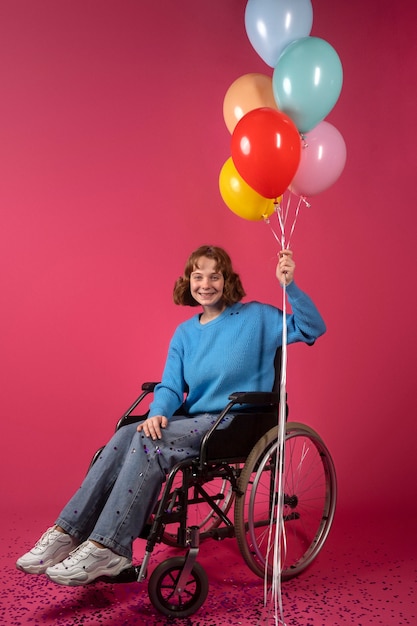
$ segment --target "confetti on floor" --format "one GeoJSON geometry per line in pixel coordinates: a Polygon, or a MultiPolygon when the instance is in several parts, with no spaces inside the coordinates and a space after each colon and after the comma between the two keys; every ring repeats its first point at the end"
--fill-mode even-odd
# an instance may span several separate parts
{"type": "MultiPolygon", "coordinates": [[[[338,515],[325,547],[310,568],[297,578],[282,584],[285,626],[414,626],[417,622],[415,591],[417,580],[417,548],[413,542],[415,524],[410,519],[407,527],[398,521],[382,526],[380,519],[360,522],[338,515]]],[[[0,623],[9,626],[39,625],[70,626],[172,625],[173,621],[161,615],[153,607],[147,594],[147,582],[114,585],[100,582],[85,587],[69,588],[57,586],[42,576],[26,575],[15,569],[15,560],[34,543],[49,522],[38,517],[35,522],[32,514],[30,523],[25,519],[2,520],[2,566],[0,574],[0,623]]],[[[198,559],[207,572],[210,586],[208,598],[199,611],[189,618],[174,620],[180,626],[262,626],[275,623],[269,607],[263,608],[263,581],[251,573],[242,559],[234,538],[220,542],[203,542],[198,559]]],[[[162,561],[178,553],[174,548],[158,545],[153,556],[151,570],[162,561]]],[[[135,550],[135,559],[139,560],[145,542],[138,540],[135,550]]]]}

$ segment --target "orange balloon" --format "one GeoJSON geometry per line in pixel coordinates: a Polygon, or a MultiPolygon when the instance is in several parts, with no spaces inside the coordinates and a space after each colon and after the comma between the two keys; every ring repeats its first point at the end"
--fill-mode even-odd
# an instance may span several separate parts
{"type": "Polygon", "coordinates": [[[254,109],[266,107],[278,109],[273,95],[272,78],[266,75],[258,73],[251,73],[242,76],[233,82],[226,93],[223,104],[223,116],[228,130],[232,133],[237,123],[245,114],[254,109]]]}
{"type": "Polygon", "coordinates": [[[274,212],[275,208],[274,200],[262,197],[244,181],[235,168],[232,158],[230,157],[224,164],[221,170],[219,178],[219,186],[221,195],[225,203],[232,212],[246,220],[254,221],[265,220],[274,212]]]}

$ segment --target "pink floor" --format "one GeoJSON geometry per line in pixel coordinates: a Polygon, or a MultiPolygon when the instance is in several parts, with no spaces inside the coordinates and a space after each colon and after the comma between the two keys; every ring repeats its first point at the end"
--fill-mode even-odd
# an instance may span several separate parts
{"type": "MultiPolygon", "coordinates": [[[[346,624],[392,626],[415,625],[417,621],[416,592],[417,572],[416,546],[414,542],[415,524],[405,511],[392,520],[378,516],[365,518],[362,514],[337,515],[333,529],[324,549],[307,572],[283,585],[284,616],[287,626],[341,626],[346,624]]],[[[16,570],[14,564],[16,558],[31,545],[47,522],[43,517],[32,513],[30,520],[16,515],[7,522],[2,517],[2,566],[0,576],[0,623],[12,626],[49,624],[58,626],[75,625],[162,625],[173,623],[155,611],[149,601],[146,582],[121,585],[96,584],[78,588],[64,588],[51,583],[43,576],[28,576],[16,570]]],[[[249,572],[238,551],[236,541],[230,539],[219,543],[206,542],[201,545],[199,561],[206,568],[210,583],[209,595],[203,607],[191,618],[174,620],[177,624],[190,626],[253,625],[273,624],[263,609],[263,582],[249,572]]],[[[158,545],[151,568],[175,553],[174,549],[158,545]]],[[[139,539],[135,553],[139,561],[143,543],[139,539]]]]}

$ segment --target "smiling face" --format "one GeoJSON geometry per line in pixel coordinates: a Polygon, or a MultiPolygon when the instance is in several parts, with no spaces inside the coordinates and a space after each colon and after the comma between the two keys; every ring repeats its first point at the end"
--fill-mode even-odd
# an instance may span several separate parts
{"type": "Polygon", "coordinates": [[[224,278],[222,273],[216,270],[216,260],[203,256],[198,258],[190,277],[190,289],[192,297],[203,307],[205,314],[209,315],[218,314],[226,307],[223,301],[224,278]]]}

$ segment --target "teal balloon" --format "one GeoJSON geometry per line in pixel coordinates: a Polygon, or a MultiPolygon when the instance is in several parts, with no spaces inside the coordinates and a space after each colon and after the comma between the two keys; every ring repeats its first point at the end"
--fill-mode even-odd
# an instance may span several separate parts
{"type": "Polygon", "coordinates": [[[305,37],[288,45],[281,54],[274,70],[272,79],[274,98],[279,109],[290,117],[300,132],[308,132],[324,119],[333,108],[339,97],[343,82],[343,68],[338,54],[330,44],[322,39],[314,37],[305,37]]]}

